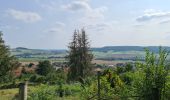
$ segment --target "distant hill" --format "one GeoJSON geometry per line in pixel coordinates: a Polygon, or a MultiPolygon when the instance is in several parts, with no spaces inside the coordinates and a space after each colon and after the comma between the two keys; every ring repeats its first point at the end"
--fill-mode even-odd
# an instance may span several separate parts
{"type": "Polygon", "coordinates": [[[18,47],[14,49],[20,49],[27,50],[28,48],[21,47],[18,47]]]}
{"type": "MultiPolygon", "coordinates": [[[[104,52],[111,51],[117,52],[128,51],[144,51],[145,47],[146,48],[152,51],[153,52],[158,53],[159,49],[159,46],[144,46],[146,47],[142,46],[104,46],[106,47],[96,48],[92,48],[92,51],[104,52]]],[[[164,48],[168,51],[170,51],[170,47],[165,46],[161,48],[164,48]]]]}
{"type": "Polygon", "coordinates": [[[51,49],[33,49],[22,47],[18,47],[16,48],[11,49],[12,52],[18,52],[16,51],[23,52],[28,52],[29,51],[31,53],[53,53],[51,52],[55,53],[62,52],[62,53],[67,51],[63,49],[60,50],[54,49],[55,50],[51,49]]]}
{"type": "MultiPolygon", "coordinates": [[[[159,46],[104,46],[106,47],[92,48],[90,49],[93,51],[103,52],[112,51],[116,52],[131,51],[144,51],[145,47],[146,48],[154,52],[158,52],[159,50],[159,46]]],[[[62,53],[67,51],[68,50],[62,49],[63,50],[52,49],[54,50],[50,49],[49,50],[47,49],[31,49],[23,47],[19,47],[12,49],[14,51],[19,50],[24,50],[22,51],[28,50],[34,52],[62,52],[62,53]]],[[[166,46],[161,47],[165,49],[168,51],[170,51],[170,47],[166,46]]]]}
{"type": "Polygon", "coordinates": [[[19,47],[11,49],[11,54],[17,57],[18,58],[47,58],[45,59],[52,58],[60,58],[65,56],[66,52],[66,50],[53,50],[39,49],[31,49],[22,47],[19,47]]]}
{"type": "MultiPolygon", "coordinates": [[[[147,48],[151,51],[155,53],[158,53],[159,51],[159,46],[149,46],[145,47],[139,46],[104,46],[106,47],[96,48],[91,48],[92,53],[94,54],[94,58],[97,60],[136,60],[136,56],[137,57],[141,59],[144,59],[145,54],[144,49],[147,48]]],[[[57,50],[39,49],[32,49],[21,47],[16,47],[18,48],[11,49],[12,55],[16,56],[18,58],[28,60],[26,59],[37,60],[42,60],[49,59],[53,60],[60,59],[64,59],[67,54],[67,50],[57,50]]],[[[166,46],[162,48],[164,48],[168,51],[170,51],[170,47],[166,47],[166,46]]],[[[169,57],[170,59],[170,56],[169,57]]]]}

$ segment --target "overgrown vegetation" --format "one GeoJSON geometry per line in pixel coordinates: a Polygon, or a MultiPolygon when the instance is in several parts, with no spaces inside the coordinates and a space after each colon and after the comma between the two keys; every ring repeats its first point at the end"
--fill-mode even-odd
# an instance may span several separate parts
{"type": "MultiPolygon", "coordinates": [[[[101,96],[102,100],[104,99],[109,100],[115,99],[122,100],[139,100],[137,99],[144,100],[168,100],[170,99],[169,94],[170,88],[169,71],[169,67],[166,63],[166,58],[168,54],[165,49],[160,48],[159,55],[157,56],[152,52],[146,50],[146,53],[145,62],[137,62],[133,65],[128,64],[124,65],[126,66],[116,67],[116,69],[107,69],[102,72],[101,77],[101,88],[100,86],[101,92],[101,96]]],[[[96,85],[97,85],[97,79],[96,79],[87,86],[84,86],[87,88],[85,88],[83,93],[86,99],[88,99],[92,97],[97,99],[97,96],[96,96],[98,89],[96,85]]]]}

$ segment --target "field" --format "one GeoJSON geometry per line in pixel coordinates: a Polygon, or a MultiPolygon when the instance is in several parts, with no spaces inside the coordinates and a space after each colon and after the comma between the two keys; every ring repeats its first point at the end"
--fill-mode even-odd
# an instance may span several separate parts
{"type": "Polygon", "coordinates": [[[101,60],[94,60],[91,62],[102,65],[107,65],[114,66],[119,63],[134,62],[130,60],[117,60],[113,61],[101,60]]]}

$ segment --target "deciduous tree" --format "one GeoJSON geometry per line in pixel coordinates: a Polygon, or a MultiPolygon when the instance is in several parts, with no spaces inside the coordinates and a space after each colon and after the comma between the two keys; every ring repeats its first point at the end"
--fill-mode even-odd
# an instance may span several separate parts
{"type": "Polygon", "coordinates": [[[45,76],[51,72],[52,72],[54,68],[52,66],[50,62],[51,61],[46,60],[44,61],[40,61],[38,65],[38,67],[36,71],[37,71],[37,74],[45,76]]]}

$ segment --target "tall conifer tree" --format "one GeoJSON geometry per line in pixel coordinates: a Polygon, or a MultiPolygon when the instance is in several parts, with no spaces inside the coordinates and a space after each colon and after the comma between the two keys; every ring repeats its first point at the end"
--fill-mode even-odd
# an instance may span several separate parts
{"type": "Polygon", "coordinates": [[[2,35],[3,35],[1,31],[0,33],[0,83],[5,82],[11,81],[12,77],[12,69],[18,65],[18,63],[14,56],[11,56],[10,52],[9,47],[5,45],[3,38],[2,40],[2,35]]]}
{"type": "Polygon", "coordinates": [[[71,43],[70,43],[68,47],[69,47],[69,52],[68,50],[69,55],[67,56],[69,64],[68,62],[68,64],[70,69],[69,72],[68,76],[69,80],[75,80],[79,78],[79,77],[83,78],[87,76],[89,71],[91,70],[91,64],[92,66],[91,62],[93,57],[91,53],[90,52],[90,44],[89,44],[87,36],[84,29],[82,29],[80,33],[79,30],[75,30],[74,34],[73,35],[73,39],[71,43]]]}

